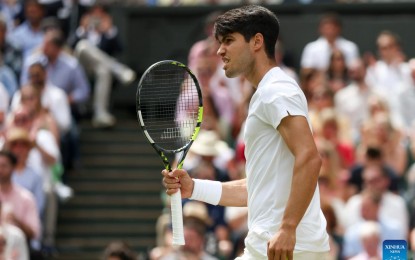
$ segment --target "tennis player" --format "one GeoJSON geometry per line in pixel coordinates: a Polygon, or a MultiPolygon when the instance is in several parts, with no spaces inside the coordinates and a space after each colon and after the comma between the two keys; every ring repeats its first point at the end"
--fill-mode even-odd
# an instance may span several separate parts
{"type": "Polygon", "coordinates": [[[326,232],[326,221],[320,209],[320,200],[317,182],[321,161],[312,134],[305,96],[296,82],[277,67],[274,58],[274,48],[279,32],[279,23],[276,16],[265,7],[250,5],[228,11],[217,18],[215,25],[215,36],[220,45],[217,53],[222,57],[227,78],[241,75],[247,78],[256,90],[250,101],[244,134],[246,162],[246,179],[222,183],[214,181],[192,179],[185,170],[162,171],[164,185],[170,195],[181,189],[183,197],[223,206],[248,206],[248,223],[249,231],[245,241],[244,253],[237,260],[258,260],[262,259],[283,260],[290,259],[325,260],[329,249],[329,238],[326,232]]]}

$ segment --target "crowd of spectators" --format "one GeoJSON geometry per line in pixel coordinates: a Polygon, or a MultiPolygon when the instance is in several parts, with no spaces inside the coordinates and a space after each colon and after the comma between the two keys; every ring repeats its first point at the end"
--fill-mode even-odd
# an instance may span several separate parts
{"type": "Polygon", "coordinates": [[[63,183],[62,176],[79,164],[79,124],[82,119],[91,119],[92,126],[100,129],[113,127],[116,123],[116,118],[110,112],[110,95],[113,84],[129,85],[135,80],[136,76],[133,70],[116,59],[116,55],[123,50],[118,32],[107,7],[93,1],[17,0],[0,1],[0,180],[0,251],[1,259],[25,260],[42,259],[56,252],[55,241],[57,218],[60,203],[64,202],[72,196],[72,189],[63,183]]]}
{"type": "MultiPolygon", "coordinates": [[[[300,83],[307,98],[314,136],[322,159],[319,183],[322,210],[326,217],[331,246],[330,259],[382,259],[382,241],[387,240],[406,240],[410,250],[415,250],[415,203],[414,190],[415,148],[415,59],[406,56],[401,46],[399,36],[390,31],[381,31],[374,41],[378,49],[377,55],[361,55],[358,44],[342,36],[342,24],[338,15],[328,12],[320,19],[318,39],[312,39],[303,47],[300,70],[291,69],[282,63],[284,54],[283,42],[278,42],[276,48],[276,59],[280,67],[300,83]]],[[[206,18],[206,38],[194,44],[190,50],[188,63],[200,81],[205,106],[202,130],[191,148],[183,166],[194,178],[224,181],[245,178],[244,143],[243,139],[244,119],[249,109],[249,99],[255,90],[242,78],[227,79],[222,69],[223,63],[216,53],[218,44],[212,36],[212,16],[206,18]]],[[[186,200],[183,208],[186,245],[177,250],[172,247],[168,200],[166,200],[166,209],[157,223],[158,245],[149,252],[150,259],[207,259],[233,259],[241,253],[247,229],[247,210],[243,208],[222,207],[186,200]]]]}

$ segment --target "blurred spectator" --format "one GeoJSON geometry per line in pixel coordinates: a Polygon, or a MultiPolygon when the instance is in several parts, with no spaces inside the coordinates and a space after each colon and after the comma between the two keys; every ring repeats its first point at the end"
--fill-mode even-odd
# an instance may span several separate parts
{"type": "Polygon", "coordinates": [[[361,192],[363,188],[363,173],[365,168],[375,165],[376,166],[381,166],[386,173],[390,181],[388,188],[391,192],[398,193],[399,189],[399,178],[394,170],[389,166],[385,162],[382,154],[382,150],[375,146],[370,146],[366,148],[364,160],[351,167],[350,172],[350,177],[348,181],[350,188],[354,190],[354,194],[361,192]]]}
{"type": "Polygon", "coordinates": [[[79,136],[78,129],[76,124],[86,112],[86,104],[89,99],[90,87],[82,66],[76,58],[64,51],[65,41],[61,32],[56,29],[51,29],[46,32],[41,52],[31,55],[25,63],[22,73],[21,81],[24,85],[28,80],[29,68],[33,63],[39,63],[46,64],[47,77],[46,81],[60,88],[66,92],[73,117],[72,124],[68,132],[64,137],[62,141],[63,162],[66,170],[71,168],[79,161],[79,136]]]}
{"type": "Polygon", "coordinates": [[[0,12],[3,17],[4,17],[5,23],[9,32],[13,31],[17,25],[19,25],[21,21],[20,22],[19,17],[23,11],[22,2],[24,1],[16,0],[5,0],[1,3],[0,7],[1,6],[0,12]]]}
{"type": "Polygon", "coordinates": [[[126,242],[120,241],[114,241],[108,244],[103,253],[102,260],[136,260],[137,258],[136,254],[133,250],[126,242]]]}
{"type": "MultiPolygon", "coordinates": [[[[333,92],[335,93],[347,86],[349,82],[349,79],[348,68],[346,64],[345,58],[343,54],[340,50],[336,49],[331,52],[329,64],[327,71],[328,85],[333,92]]],[[[352,63],[352,61],[349,65],[349,67],[352,63]]]]}
{"type": "Polygon", "coordinates": [[[41,25],[43,19],[45,14],[43,5],[40,4],[38,0],[26,0],[24,3],[24,12],[26,20],[12,31],[8,36],[10,43],[23,51],[23,59],[25,59],[42,43],[44,35],[41,25]]]}
{"type": "Polygon", "coordinates": [[[164,256],[169,254],[173,252],[174,248],[172,244],[172,240],[171,218],[170,209],[169,207],[165,207],[161,215],[158,217],[156,225],[156,247],[152,248],[149,253],[149,260],[158,260],[164,256]]]}
{"type": "Polygon", "coordinates": [[[329,141],[335,148],[339,156],[340,161],[340,167],[344,169],[349,169],[355,163],[354,152],[354,147],[350,140],[350,135],[348,132],[349,128],[347,124],[340,115],[339,116],[333,108],[326,108],[320,111],[320,129],[320,138],[329,141]]]}
{"type": "MultiPolygon", "coordinates": [[[[194,43],[191,47],[188,56],[188,66],[192,71],[196,71],[199,57],[204,57],[200,54],[207,51],[208,53],[215,54],[218,47],[218,44],[213,34],[214,25],[216,18],[223,12],[216,11],[208,14],[204,20],[204,26],[203,30],[204,34],[204,38],[194,43]]],[[[218,60],[220,58],[216,55],[215,55],[218,60]]]]}
{"type": "Polygon", "coordinates": [[[379,212],[378,216],[380,220],[389,221],[387,220],[395,221],[399,224],[404,234],[408,235],[409,223],[409,215],[405,200],[400,196],[389,191],[388,190],[390,179],[388,174],[382,166],[378,165],[372,165],[365,168],[363,172],[363,188],[362,192],[351,197],[347,202],[345,212],[347,212],[347,228],[359,222],[363,218],[361,210],[363,203],[363,193],[367,191],[374,194],[380,198],[379,212]]]}
{"type": "Polygon", "coordinates": [[[27,108],[33,120],[32,129],[33,131],[37,131],[37,129],[45,129],[49,130],[51,134],[55,137],[56,142],[59,144],[60,139],[60,135],[59,130],[57,124],[55,120],[50,113],[48,109],[43,106],[41,102],[41,93],[38,89],[31,85],[27,85],[22,87],[20,91],[21,95],[21,103],[20,105],[27,108]]]}
{"type": "Polygon", "coordinates": [[[299,78],[296,72],[293,68],[288,67],[283,61],[284,61],[284,57],[285,53],[284,45],[281,40],[277,40],[277,42],[275,46],[275,59],[277,63],[278,68],[279,67],[286,73],[298,82],[299,82],[299,78]]]}
{"type": "Polygon", "coordinates": [[[116,60],[114,56],[119,53],[122,49],[118,32],[118,28],[113,24],[111,16],[103,5],[97,5],[91,7],[89,11],[81,18],[80,26],[77,29],[71,44],[75,49],[74,53],[89,74],[93,74],[95,82],[93,104],[94,110],[93,125],[97,127],[109,127],[114,126],[116,121],[113,115],[109,114],[109,105],[111,94],[112,82],[112,74],[123,84],[127,85],[131,84],[136,78],[136,74],[132,69],[116,60]]]}
{"type": "Polygon", "coordinates": [[[381,149],[384,162],[394,170],[398,176],[402,176],[407,166],[407,152],[404,141],[404,136],[399,130],[394,127],[388,114],[381,112],[382,113],[377,113],[371,118],[370,118],[364,123],[362,131],[362,138],[361,142],[356,149],[356,157],[358,162],[361,162],[367,147],[374,146],[381,149]]]}
{"type": "Polygon", "coordinates": [[[315,93],[319,90],[324,89],[327,82],[326,81],[326,77],[325,73],[316,69],[310,69],[305,71],[301,72],[301,79],[300,77],[301,83],[301,87],[305,95],[308,102],[309,108],[313,108],[312,100],[313,96],[313,93],[315,93]]]}
{"type": "MultiPolygon", "coordinates": [[[[10,43],[7,37],[7,32],[8,34],[6,22],[0,14],[0,50],[2,62],[1,65],[1,76],[0,81],[5,82],[9,90],[15,90],[18,88],[17,80],[19,77],[23,63],[22,51],[18,48],[10,43]]],[[[9,92],[15,92],[11,91],[9,92]]]]}
{"type": "Polygon", "coordinates": [[[401,118],[405,134],[409,134],[410,130],[412,126],[415,122],[415,113],[412,111],[415,111],[415,57],[408,62],[410,69],[411,80],[408,80],[399,90],[397,99],[399,100],[398,105],[398,113],[401,118]]]}
{"type": "Polygon", "coordinates": [[[333,208],[329,202],[328,204],[325,200],[321,200],[321,208],[322,212],[326,218],[327,224],[326,228],[329,235],[329,242],[330,246],[329,257],[327,260],[337,260],[341,258],[342,244],[342,237],[339,233],[338,221],[337,218],[336,214],[333,208]]]}
{"type": "Polygon", "coordinates": [[[380,230],[379,239],[376,244],[377,250],[368,250],[372,253],[380,250],[381,246],[379,242],[388,239],[392,239],[403,240],[407,238],[407,227],[404,227],[404,224],[397,219],[391,218],[384,218],[381,212],[382,203],[384,198],[382,194],[372,190],[364,190],[361,195],[361,204],[359,208],[362,218],[363,219],[347,227],[344,237],[344,246],[343,257],[349,258],[363,252],[363,248],[362,243],[363,241],[367,242],[368,249],[370,248],[369,239],[365,240],[366,239],[361,240],[361,235],[364,229],[366,221],[373,221],[379,225],[380,230]]]}
{"type": "Polygon", "coordinates": [[[330,57],[334,50],[338,50],[342,52],[347,66],[351,65],[351,62],[359,57],[359,50],[357,45],[341,36],[342,28],[341,20],[337,14],[331,13],[327,13],[320,19],[319,28],[319,32],[320,36],[317,40],[307,44],[303,51],[301,59],[301,69],[303,73],[311,69],[316,69],[321,71],[325,71],[328,69],[330,61],[330,57]]]}
{"type": "Polygon", "coordinates": [[[165,255],[160,258],[162,260],[189,259],[210,260],[217,260],[217,258],[207,253],[205,249],[207,240],[206,233],[207,227],[211,224],[212,220],[210,219],[207,211],[206,204],[196,201],[189,201],[183,206],[184,225],[184,229],[185,245],[181,246],[178,250],[165,255]],[[193,258],[190,258],[185,254],[190,253],[193,258]]]}
{"type": "Polygon", "coordinates": [[[71,106],[72,111],[75,116],[80,116],[83,110],[84,105],[88,101],[90,92],[90,87],[83,68],[76,58],[64,51],[65,43],[62,32],[56,29],[51,29],[46,32],[41,50],[33,54],[25,61],[21,78],[21,84],[24,85],[29,81],[29,67],[35,63],[39,63],[46,64],[47,75],[47,79],[46,81],[62,89],[67,93],[69,102],[71,106]]]}
{"type": "Polygon", "coordinates": [[[370,87],[371,87],[384,98],[388,105],[391,115],[393,116],[397,126],[401,127],[402,123],[400,120],[399,110],[399,102],[398,97],[401,87],[411,81],[411,75],[409,66],[407,62],[405,62],[406,57],[401,48],[401,44],[399,36],[390,31],[382,31],[378,36],[376,41],[379,54],[379,59],[375,63],[368,66],[366,79],[370,87]]]}
{"type": "Polygon", "coordinates": [[[25,188],[30,191],[33,195],[35,199],[37,208],[39,213],[39,217],[42,218],[44,212],[45,204],[45,194],[43,188],[43,180],[41,174],[32,169],[28,163],[29,152],[30,152],[33,146],[33,142],[30,138],[29,133],[26,129],[16,127],[8,129],[7,134],[7,145],[9,150],[14,154],[17,159],[17,163],[14,170],[12,177],[12,181],[20,186],[25,188]]]}
{"type": "Polygon", "coordinates": [[[36,239],[40,237],[41,231],[41,225],[37,209],[35,200],[32,194],[24,188],[12,182],[12,175],[17,162],[17,160],[15,156],[9,152],[4,151],[0,151],[0,191],[2,202],[2,211],[5,221],[16,226],[22,230],[28,240],[36,239]]]}
{"type": "Polygon", "coordinates": [[[217,180],[224,181],[230,180],[227,171],[227,167],[228,163],[232,158],[234,153],[232,149],[219,137],[218,133],[212,130],[201,130],[198,135],[195,141],[191,147],[188,154],[189,158],[187,165],[184,166],[191,171],[194,168],[198,167],[204,172],[212,172],[212,175],[206,173],[206,177],[213,178],[217,180]],[[207,168],[199,167],[202,162],[206,163],[207,168]]]}
{"type": "Polygon", "coordinates": [[[360,238],[363,249],[360,253],[349,259],[352,260],[382,260],[381,254],[382,255],[381,251],[379,248],[381,245],[381,232],[379,224],[374,221],[368,221],[363,223],[361,229],[359,233],[359,238],[360,238]]]}
{"type": "Polygon", "coordinates": [[[349,65],[349,74],[352,81],[344,88],[335,93],[334,99],[336,112],[341,116],[346,118],[349,122],[351,129],[352,139],[355,144],[360,140],[360,133],[363,123],[369,116],[368,100],[370,95],[372,95],[372,91],[365,81],[366,71],[366,67],[361,59],[356,59],[349,65]]]}
{"type": "MultiPolygon", "coordinates": [[[[71,126],[71,116],[70,109],[67,96],[65,92],[61,89],[49,82],[47,82],[47,73],[46,68],[43,64],[39,63],[35,63],[30,65],[28,71],[29,81],[30,85],[37,89],[41,96],[41,104],[45,110],[48,110],[50,114],[51,114],[59,129],[58,140],[69,131],[69,129],[71,126]]],[[[15,109],[20,105],[22,95],[19,90],[13,97],[11,108],[13,110],[15,109]]]]}
{"type": "MultiPolygon", "coordinates": [[[[50,248],[54,247],[57,213],[58,208],[56,195],[65,196],[71,196],[59,192],[58,186],[59,187],[63,186],[56,180],[53,170],[56,165],[60,162],[60,153],[58,145],[55,138],[49,130],[41,128],[33,124],[33,118],[28,109],[24,107],[20,107],[11,114],[12,126],[22,127],[28,130],[35,145],[29,154],[28,163],[33,169],[41,174],[43,178],[43,188],[46,195],[46,207],[43,221],[44,225],[43,240],[44,247],[50,248]]],[[[64,185],[65,189],[70,189],[64,185]]],[[[71,191],[63,191],[67,193],[71,191]]]]}
{"type": "Polygon", "coordinates": [[[25,235],[19,228],[4,221],[2,213],[2,202],[0,199],[0,232],[3,237],[5,243],[2,245],[6,247],[4,253],[5,260],[29,260],[29,253],[28,249],[27,242],[25,235]]]}
{"type": "Polygon", "coordinates": [[[212,130],[218,132],[222,138],[228,138],[230,132],[233,114],[233,104],[228,91],[225,87],[219,87],[217,88],[212,86],[212,80],[218,68],[218,56],[206,49],[205,51],[201,52],[197,58],[195,66],[195,74],[199,81],[200,86],[202,90],[202,94],[204,107],[203,114],[203,121],[202,128],[206,130],[212,130]]]}
{"type": "Polygon", "coordinates": [[[0,150],[2,146],[1,141],[2,132],[4,131],[4,130],[6,118],[9,108],[9,101],[11,97],[9,95],[3,84],[0,83],[0,150]]]}
{"type": "Polygon", "coordinates": [[[317,139],[316,142],[317,146],[322,162],[318,180],[321,200],[330,205],[330,206],[335,212],[337,224],[337,232],[342,232],[346,222],[346,217],[345,206],[349,198],[353,195],[347,184],[347,180],[349,176],[347,170],[342,169],[339,160],[338,154],[334,146],[328,141],[321,139],[317,139]]]}

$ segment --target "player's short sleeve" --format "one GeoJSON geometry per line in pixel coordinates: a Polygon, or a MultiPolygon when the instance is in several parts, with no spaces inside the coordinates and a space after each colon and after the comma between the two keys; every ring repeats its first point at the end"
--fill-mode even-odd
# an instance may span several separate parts
{"type": "Polygon", "coordinates": [[[283,118],[290,115],[292,116],[297,115],[307,117],[306,103],[304,105],[304,101],[300,94],[296,94],[292,95],[284,95],[277,98],[268,103],[263,103],[263,112],[264,120],[270,124],[275,128],[277,128],[281,122],[283,118]]]}

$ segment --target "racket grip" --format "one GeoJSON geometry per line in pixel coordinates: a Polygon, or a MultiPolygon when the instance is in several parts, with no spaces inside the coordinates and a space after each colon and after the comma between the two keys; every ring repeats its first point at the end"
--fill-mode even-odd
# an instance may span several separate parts
{"type": "Polygon", "coordinates": [[[173,242],[172,240],[173,245],[185,245],[183,226],[182,202],[181,196],[181,192],[182,191],[178,190],[179,191],[171,195],[171,208],[172,224],[173,238],[173,242]]]}

